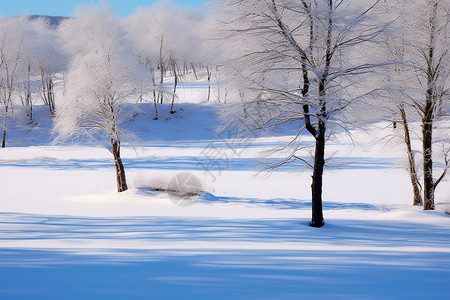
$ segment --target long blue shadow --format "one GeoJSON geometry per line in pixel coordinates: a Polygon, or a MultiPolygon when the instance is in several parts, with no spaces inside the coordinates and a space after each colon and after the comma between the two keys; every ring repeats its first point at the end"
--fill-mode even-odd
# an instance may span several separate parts
{"type": "MultiPolygon", "coordinates": [[[[284,198],[274,199],[248,198],[238,197],[233,197],[215,196],[209,193],[204,193],[199,197],[198,201],[202,203],[212,203],[216,202],[227,203],[241,204],[258,205],[267,206],[278,209],[311,209],[311,200],[288,199],[284,198]]],[[[377,205],[366,203],[347,203],[328,201],[324,201],[323,206],[325,210],[340,210],[355,209],[360,210],[383,211],[390,210],[386,205],[377,205]]],[[[142,194],[148,193],[148,190],[142,189],[142,194]]],[[[154,194],[148,194],[154,196],[155,192],[150,192],[154,194]]]]}
{"type": "MultiPolygon", "coordinates": [[[[251,158],[226,158],[219,159],[204,157],[183,156],[185,157],[173,157],[165,158],[155,157],[137,158],[133,159],[124,157],[123,161],[126,168],[134,169],[186,170],[212,172],[233,171],[253,171],[257,172],[277,163],[277,159],[267,159],[263,161],[251,158]]],[[[42,168],[59,170],[74,169],[98,169],[113,168],[112,160],[104,159],[89,159],[85,160],[75,159],[31,159],[27,160],[0,160],[0,167],[42,168]]],[[[368,157],[349,157],[347,158],[334,158],[339,164],[332,168],[341,170],[364,169],[382,169],[391,168],[394,164],[394,160],[386,159],[381,160],[368,157]]],[[[280,166],[275,170],[280,171],[300,171],[304,165],[300,160],[280,166]]],[[[305,159],[311,159],[306,156],[305,159]]]]}
{"type": "Polygon", "coordinates": [[[5,242],[14,240],[72,242],[74,248],[32,249],[9,247],[0,251],[0,299],[179,299],[296,299],[313,297],[323,299],[381,299],[446,299],[450,265],[450,254],[447,250],[450,243],[450,233],[437,226],[390,221],[334,220],[321,229],[310,228],[305,220],[286,219],[250,220],[203,219],[167,217],[89,218],[0,213],[0,241],[5,242]],[[133,241],[151,244],[165,242],[166,248],[153,249],[116,247],[122,241],[133,241]],[[276,245],[297,242],[324,246],[313,250],[295,248],[280,250],[276,245]],[[98,249],[82,248],[83,242],[100,240],[111,248],[98,249]],[[216,244],[223,242],[235,244],[232,248],[202,248],[201,241],[216,244]],[[246,246],[250,242],[267,244],[267,249],[254,249],[246,246]],[[412,247],[435,247],[433,252],[411,251],[412,247]],[[374,247],[373,251],[347,250],[351,246],[374,247]],[[197,248],[183,248],[181,242],[200,242],[197,248]]]}

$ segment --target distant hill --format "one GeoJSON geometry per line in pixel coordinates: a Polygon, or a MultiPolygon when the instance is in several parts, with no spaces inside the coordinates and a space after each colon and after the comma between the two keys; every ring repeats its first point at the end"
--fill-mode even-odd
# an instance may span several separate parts
{"type": "MultiPolygon", "coordinates": [[[[69,19],[69,17],[56,16],[40,15],[29,15],[28,18],[30,21],[38,19],[43,19],[47,21],[48,21],[50,27],[54,29],[55,29],[60,25],[62,21],[69,19]]],[[[14,16],[10,17],[6,17],[5,19],[13,18],[17,18],[17,16],[14,16]]]]}
{"type": "Polygon", "coordinates": [[[56,16],[38,15],[31,15],[28,17],[30,21],[31,20],[40,19],[40,18],[48,20],[51,28],[57,28],[60,24],[63,21],[70,18],[66,17],[56,16]]]}

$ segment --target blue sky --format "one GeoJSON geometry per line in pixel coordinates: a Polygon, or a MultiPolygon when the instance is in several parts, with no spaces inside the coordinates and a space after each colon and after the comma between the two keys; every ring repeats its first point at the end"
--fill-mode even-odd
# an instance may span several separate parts
{"type": "MultiPolygon", "coordinates": [[[[81,4],[97,4],[100,2],[110,3],[114,9],[116,13],[124,17],[129,15],[134,12],[137,7],[142,6],[147,6],[157,1],[155,0],[111,0],[107,1],[95,0],[0,0],[0,16],[6,17],[11,16],[15,16],[24,14],[41,15],[64,16],[72,16],[75,7],[81,4]]],[[[176,4],[189,7],[198,7],[199,9],[209,0],[173,0],[176,4]]]]}

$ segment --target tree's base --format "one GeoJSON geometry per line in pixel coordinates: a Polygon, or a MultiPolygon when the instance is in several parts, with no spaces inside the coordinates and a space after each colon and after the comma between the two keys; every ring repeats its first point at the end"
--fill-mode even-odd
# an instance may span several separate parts
{"type": "Polygon", "coordinates": [[[170,114],[175,114],[177,112],[175,111],[170,111],[170,114]]]}
{"type": "Polygon", "coordinates": [[[424,206],[423,210],[435,210],[434,200],[430,201],[424,201],[424,206]]]}
{"type": "Polygon", "coordinates": [[[309,225],[310,227],[319,228],[324,226],[325,224],[323,221],[321,222],[311,222],[309,225]]]}

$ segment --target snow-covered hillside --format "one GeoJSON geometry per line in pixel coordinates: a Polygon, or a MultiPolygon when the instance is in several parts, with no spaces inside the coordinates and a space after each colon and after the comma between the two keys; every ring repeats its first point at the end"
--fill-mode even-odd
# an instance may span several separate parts
{"type": "Polygon", "coordinates": [[[38,19],[42,19],[48,22],[49,26],[54,29],[56,29],[64,20],[68,19],[68,17],[56,16],[38,15],[31,15],[27,18],[32,21],[38,19]]]}

